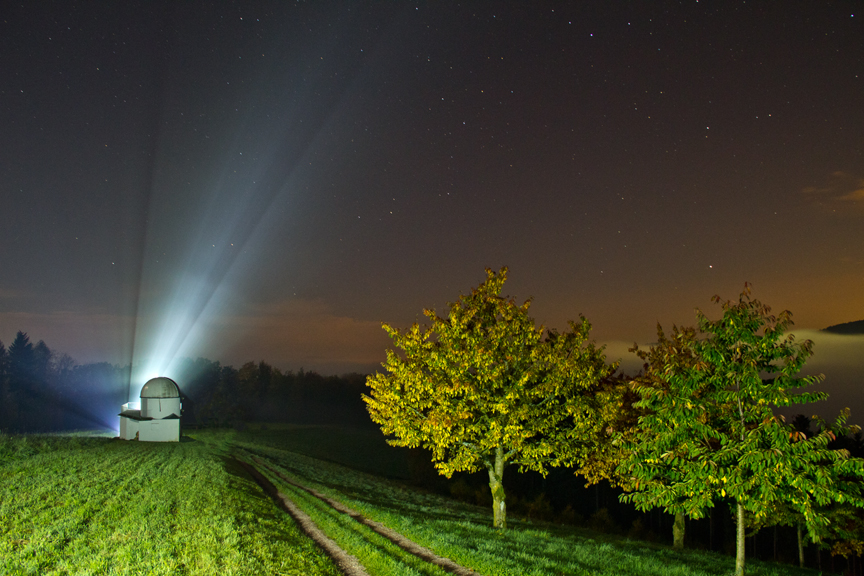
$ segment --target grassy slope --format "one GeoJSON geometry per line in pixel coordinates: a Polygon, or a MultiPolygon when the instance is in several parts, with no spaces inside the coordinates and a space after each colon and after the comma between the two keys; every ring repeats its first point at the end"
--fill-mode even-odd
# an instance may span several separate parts
{"type": "Polygon", "coordinates": [[[0,436],[0,574],[262,574],[337,575],[335,567],[232,461],[224,457],[217,443],[187,442],[176,444],[153,444],[104,439],[91,439],[0,436]]]}
{"type": "MultiPolygon", "coordinates": [[[[192,433],[197,441],[174,444],[151,444],[92,438],[0,437],[0,574],[338,574],[333,565],[262,492],[228,455],[226,446],[241,456],[262,455],[291,476],[341,501],[430,548],[488,576],[541,574],[694,576],[731,574],[733,558],[695,551],[675,552],[669,548],[595,534],[581,529],[511,519],[510,529],[502,534],[489,528],[491,511],[411,488],[359,469],[400,477],[408,471],[404,452],[389,451],[378,434],[328,428],[290,427],[243,433],[207,431],[192,433]]],[[[351,519],[338,514],[305,493],[269,474],[271,481],[303,507],[342,546],[360,558],[373,575],[442,574],[439,569],[420,562],[351,519]]],[[[813,571],[753,562],[748,565],[749,575],[814,575],[813,571]]]]}
{"type": "MultiPolygon", "coordinates": [[[[337,438],[351,444],[356,442],[350,431],[321,428],[316,430],[287,428],[280,431],[250,432],[236,435],[234,442],[249,453],[265,457],[289,476],[338,500],[402,533],[413,540],[487,576],[568,574],[581,575],[645,575],[668,576],[724,575],[733,572],[734,559],[720,554],[688,550],[675,551],[668,547],[597,534],[583,529],[511,519],[508,531],[501,533],[490,528],[491,511],[409,488],[376,475],[362,473],[353,468],[370,468],[362,449],[342,450],[343,459],[351,468],[301,455],[300,450],[319,456],[322,451],[316,444],[329,445],[337,438]]],[[[755,561],[748,563],[748,575],[815,575],[815,571],[755,561]]],[[[334,523],[320,505],[311,503],[309,497],[271,475],[270,479],[305,508],[314,508],[323,528],[334,523]]],[[[366,534],[354,526],[356,545],[349,536],[340,543],[358,557],[366,534]]],[[[375,460],[384,459],[383,452],[376,451],[375,460]]]]}

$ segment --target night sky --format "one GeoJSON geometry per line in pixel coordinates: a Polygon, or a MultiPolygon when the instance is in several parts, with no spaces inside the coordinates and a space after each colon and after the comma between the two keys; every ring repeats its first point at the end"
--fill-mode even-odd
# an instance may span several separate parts
{"type": "MultiPolygon", "coordinates": [[[[756,299],[793,312],[797,329],[815,329],[864,318],[864,13],[859,2],[687,2],[162,2],[30,2],[4,9],[0,23],[0,339],[8,346],[18,329],[79,361],[142,362],[198,355],[230,364],[262,359],[284,369],[312,369],[327,373],[375,370],[389,343],[380,323],[408,326],[428,307],[439,311],[485,278],[484,268],[510,267],[505,292],[520,301],[533,296],[532,312],[538,323],[560,329],[583,313],[614,358],[634,342],[650,343],[657,324],[694,324],[696,307],[716,318],[712,294],[734,300],[748,281],[756,299]]],[[[846,338],[831,362],[864,376],[864,339],[846,338]]],[[[817,369],[827,364],[832,344],[816,341],[817,369]]]]}

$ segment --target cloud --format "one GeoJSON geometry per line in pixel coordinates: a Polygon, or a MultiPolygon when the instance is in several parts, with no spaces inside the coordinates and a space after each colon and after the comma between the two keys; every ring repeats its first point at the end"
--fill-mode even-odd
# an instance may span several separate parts
{"type": "Polygon", "coordinates": [[[123,363],[129,360],[133,319],[127,316],[113,315],[95,311],[57,311],[45,313],[13,312],[0,312],[0,339],[8,345],[14,338],[16,331],[26,332],[33,342],[44,340],[51,350],[71,355],[78,363],[100,362],[123,363]]]}
{"type": "Polygon", "coordinates": [[[860,202],[864,202],[864,182],[862,182],[862,187],[838,198],[839,200],[843,201],[860,202]]]}
{"type": "MultiPolygon", "coordinates": [[[[634,353],[628,350],[633,347],[634,342],[628,342],[616,340],[612,341],[598,341],[598,344],[605,346],[604,351],[606,356],[607,362],[619,361],[619,372],[632,376],[634,376],[643,368],[643,361],[634,353]]],[[[639,347],[643,349],[649,348],[650,344],[639,343],[639,347]]]]}
{"type": "Polygon", "coordinates": [[[19,292],[13,290],[7,289],[0,287],[0,300],[12,300],[20,298],[23,294],[19,292]]]}
{"type": "Polygon", "coordinates": [[[830,174],[823,185],[805,187],[801,191],[813,201],[825,209],[834,210],[841,206],[847,209],[852,205],[864,209],[864,180],[851,174],[841,171],[837,171],[830,174]]]}
{"type": "Polygon", "coordinates": [[[827,392],[829,396],[826,401],[810,405],[793,406],[783,412],[794,413],[803,413],[808,416],[815,413],[827,419],[834,419],[844,407],[852,409],[849,423],[863,425],[864,421],[864,335],[841,335],[813,330],[796,330],[792,332],[797,342],[808,339],[814,342],[813,354],[804,367],[801,374],[810,375],[824,374],[825,378],[821,383],[815,386],[815,390],[827,392]]]}
{"type": "Polygon", "coordinates": [[[220,339],[225,343],[217,354],[227,362],[237,364],[247,361],[263,360],[285,369],[311,369],[327,374],[355,371],[373,371],[383,360],[390,341],[379,322],[359,319],[334,313],[323,301],[291,299],[249,308],[240,314],[221,317],[211,326],[210,349],[217,350],[220,339]]]}
{"type": "MultiPolygon", "coordinates": [[[[292,299],[248,307],[236,313],[201,317],[176,355],[195,358],[199,356],[236,366],[249,361],[264,361],[281,368],[314,370],[328,375],[355,371],[370,372],[379,368],[391,343],[380,323],[334,313],[323,301],[292,299]]],[[[132,337],[137,325],[138,335],[134,345],[142,351],[136,362],[145,361],[160,339],[159,317],[143,316],[136,318],[97,311],[61,311],[41,313],[0,311],[0,341],[8,345],[19,330],[28,334],[32,341],[44,340],[52,350],[72,356],[79,363],[102,362],[125,364],[131,361],[132,337]]]]}

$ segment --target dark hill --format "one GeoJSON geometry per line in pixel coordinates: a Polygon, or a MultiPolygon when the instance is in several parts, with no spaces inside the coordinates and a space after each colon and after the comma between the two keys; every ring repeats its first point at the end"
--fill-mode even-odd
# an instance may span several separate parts
{"type": "Polygon", "coordinates": [[[837,334],[848,335],[864,335],[864,320],[859,320],[857,321],[853,321],[830,326],[821,331],[837,334]]]}

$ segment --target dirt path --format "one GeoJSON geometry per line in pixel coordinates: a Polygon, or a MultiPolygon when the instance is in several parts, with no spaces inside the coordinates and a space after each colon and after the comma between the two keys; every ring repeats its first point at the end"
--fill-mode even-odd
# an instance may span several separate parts
{"type": "Polygon", "coordinates": [[[280,502],[284,510],[288,512],[306,534],[322,548],[334,561],[339,569],[347,576],[370,576],[358,559],[341,548],[338,544],[323,533],[309,516],[298,507],[286,496],[277,490],[275,486],[254,467],[249,464],[238,459],[238,461],[265,491],[269,495],[280,502]]]}
{"type": "Polygon", "coordinates": [[[437,555],[431,550],[416,543],[397,532],[380,523],[367,518],[358,512],[337,501],[330,498],[287,477],[257,457],[252,457],[256,463],[264,467],[287,483],[305,491],[319,499],[338,511],[349,516],[358,522],[367,526],[377,533],[390,540],[399,547],[429,563],[434,564],[458,576],[479,576],[478,573],[455,562],[448,558],[437,555]]]}

